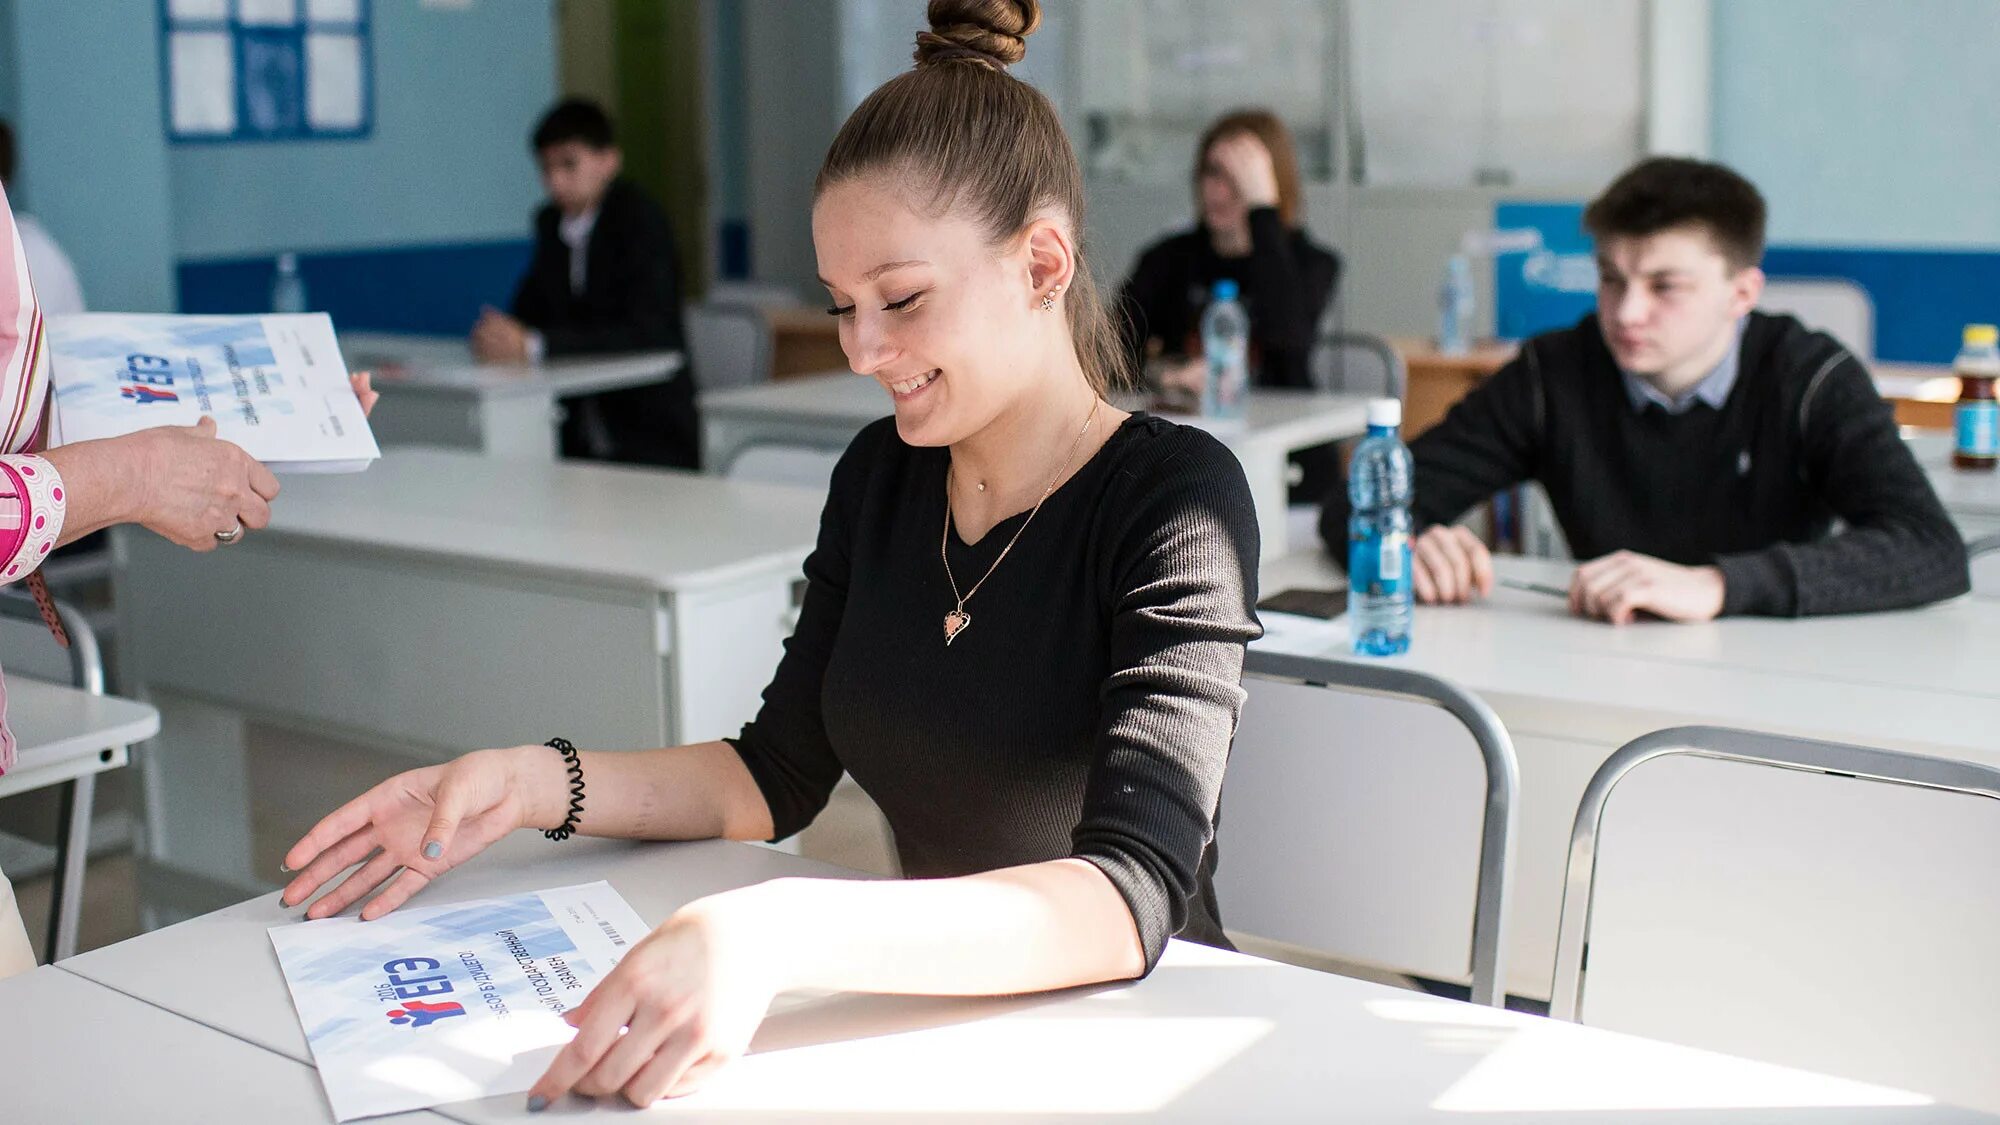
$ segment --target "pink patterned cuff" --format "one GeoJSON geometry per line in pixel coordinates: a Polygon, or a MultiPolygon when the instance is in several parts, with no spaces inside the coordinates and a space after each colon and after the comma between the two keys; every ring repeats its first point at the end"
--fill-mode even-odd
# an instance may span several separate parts
{"type": "Polygon", "coordinates": [[[15,583],[34,571],[53,549],[63,529],[67,506],[67,492],[54,465],[39,455],[0,455],[0,585],[15,583]]]}

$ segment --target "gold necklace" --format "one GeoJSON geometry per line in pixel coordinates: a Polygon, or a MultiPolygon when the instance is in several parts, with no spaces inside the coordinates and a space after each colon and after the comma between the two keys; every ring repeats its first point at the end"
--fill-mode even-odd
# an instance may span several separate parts
{"type": "Polygon", "coordinates": [[[972,619],[964,606],[994,572],[1023,534],[1042,505],[1055,490],[1067,473],[1101,403],[1101,398],[1094,398],[1093,404],[1059,471],[1029,512],[1027,517],[982,577],[966,593],[960,594],[949,563],[947,547],[953,526],[950,498],[951,466],[947,467],[945,514],[940,556],[957,605],[944,616],[943,627],[947,647],[971,625],[972,619]]]}

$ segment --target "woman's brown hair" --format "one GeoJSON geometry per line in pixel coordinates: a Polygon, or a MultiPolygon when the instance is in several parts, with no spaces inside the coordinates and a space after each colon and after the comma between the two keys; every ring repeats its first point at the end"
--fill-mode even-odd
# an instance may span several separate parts
{"type": "Polygon", "coordinates": [[[1004,71],[1025,55],[1025,39],[1041,23],[1039,0],[929,0],[929,30],[916,35],[915,68],[878,87],[846,120],[828,151],[815,183],[815,198],[835,183],[883,172],[923,195],[925,204],[939,214],[962,209],[976,218],[995,245],[1016,237],[1041,212],[1053,208],[1069,219],[1076,246],[1075,269],[1063,302],[1080,365],[1100,395],[1126,383],[1126,354],[1091,276],[1083,251],[1084,194],[1078,161],[1053,106],[1042,93],[1004,71]]]}
{"type": "Polygon", "coordinates": [[[1303,220],[1303,198],[1295,148],[1288,129],[1274,113],[1265,109],[1253,108],[1231,112],[1216,121],[1204,132],[1197,149],[1194,173],[1197,182],[1202,176],[1211,148],[1222,139],[1245,134],[1255,136],[1269,152],[1273,163],[1278,192],[1277,208],[1282,222],[1287,228],[1297,228],[1303,220]]]}

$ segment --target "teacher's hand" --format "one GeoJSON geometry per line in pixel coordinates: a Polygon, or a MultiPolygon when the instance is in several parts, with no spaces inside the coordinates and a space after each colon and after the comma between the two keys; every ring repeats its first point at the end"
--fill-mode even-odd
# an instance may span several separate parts
{"type": "Polygon", "coordinates": [[[578,1032],[529,1091],[528,1109],[538,1112],[571,1091],[590,1097],[621,1095],[635,1107],[693,1092],[716,1070],[744,1053],[782,984],[771,945],[774,926],[758,919],[758,903],[782,883],[769,883],[690,902],[637,944],[579,1006],[564,1015],[578,1032]]]}
{"type": "Polygon", "coordinates": [[[364,413],[364,417],[372,415],[372,411],[379,400],[381,394],[372,388],[372,372],[363,371],[350,373],[350,383],[364,413]]]}
{"type": "Polygon", "coordinates": [[[137,522],[178,544],[200,552],[220,546],[217,534],[266,527],[270,517],[269,503],[281,490],[275,477],[237,445],[217,438],[215,420],[205,416],[196,426],[147,429],[122,440],[134,441],[141,454],[140,493],[137,522]]]}
{"type": "Polygon", "coordinates": [[[357,863],[363,865],[312,904],[305,917],[315,919],[336,915],[372,891],[387,884],[360,913],[364,921],[380,917],[397,908],[431,880],[472,857],[515,828],[542,822],[560,822],[562,814],[550,815],[550,802],[560,805],[566,791],[561,757],[541,747],[475,751],[448,763],[401,773],[380,783],[325,817],[289,850],[283,860],[286,870],[299,872],[282,892],[281,901],[289,909],[322,891],[335,876],[357,863]]]}

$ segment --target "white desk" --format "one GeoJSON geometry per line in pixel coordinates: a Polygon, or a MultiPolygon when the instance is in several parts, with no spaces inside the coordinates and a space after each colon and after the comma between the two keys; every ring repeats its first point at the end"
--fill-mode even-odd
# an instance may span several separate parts
{"type": "Polygon", "coordinates": [[[17,740],[16,766],[0,777],[0,798],[56,785],[67,786],[65,811],[61,819],[47,951],[52,961],[75,952],[90,833],[96,774],[126,765],[129,745],[154,736],[159,731],[159,716],[155,708],[121,698],[98,695],[25,677],[10,677],[6,685],[8,723],[17,740]]]}
{"type": "MultiPolygon", "coordinates": [[[[1185,1121],[1457,1122],[1469,1111],[1492,1121],[1639,1122],[1937,1122],[1990,1120],[1918,1096],[1455,1002],[1174,942],[1156,973],[1140,983],[1009,999],[782,995],[746,1055],[693,1097],[652,1107],[645,1116],[692,1122],[755,1122],[819,1118],[1051,1122],[1122,1114],[1185,1121]]],[[[292,1059],[307,1057],[302,1036],[264,930],[285,917],[270,896],[73,959],[65,968],[292,1059]],[[211,987],[226,968],[232,988],[211,987]]],[[[812,862],[739,844],[548,843],[523,835],[454,872],[418,900],[442,902],[606,877],[652,923],[699,894],[782,875],[840,874],[812,862]]],[[[521,1095],[440,1106],[439,1114],[467,1123],[530,1120],[521,1095]]],[[[623,1104],[571,1100],[551,1112],[631,1119],[623,1104]]],[[[100,1033],[98,1048],[123,1046],[125,1032],[111,1024],[100,1033]]]]}
{"type": "Polygon", "coordinates": [[[472,449],[498,456],[556,460],[562,399],[661,382],[678,373],[685,358],[676,350],[553,359],[542,364],[481,364],[474,361],[463,338],[351,332],[339,335],[343,357],[351,370],[374,370],[374,385],[383,395],[382,407],[370,419],[380,445],[423,445],[472,449]]]}
{"type": "MultiPolygon", "coordinates": [[[[23,1123],[146,1122],[161,1125],[202,1125],[333,1122],[315,1070],[54,967],[44,967],[0,982],[0,1100],[6,1121],[23,1123]]],[[[394,1125],[447,1121],[433,1113],[422,1111],[373,1119],[394,1125]]]]}
{"type": "Polygon", "coordinates": [[[731,735],[752,714],[781,653],[802,562],[816,536],[821,499],[793,489],[736,483],[689,473],[570,463],[503,462],[461,451],[402,448],[361,475],[289,478],[273,509],[273,525],[236,545],[198,557],[148,534],[120,532],[117,599],[128,677],[163,713],[163,735],[143,759],[151,808],[151,882],[170,898],[212,907],[264,888],[249,879],[242,727],[246,717],[441,759],[467,749],[566,737],[583,746],[634,749],[731,735]],[[173,888],[166,875],[199,873],[222,886],[173,888]]]}
{"type": "MultiPolygon", "coordinates": [[[[1492,705],[1514,740],[1520,767],[1519,816],[1508,937],[1508,991],[1533,998],[1548,996],[1568,839],[1578,801],[1590,776],[1616,748],[1641,734],[1681,724],[1713,724],[1882,747],[2000,765],[2000,601],[1970,598],[1899,613],[1789,620],[1742,618],[1692,625],[1653,622],[1618,628],[1569,616],[1563,599],[1499,588],[1479,606],[1417,608],[1412,651],[1393,662],[1451,680],[1492,705]]],[[[1465,858],[1463,884],[1437,888],[1438,911],[1404,932],[1386,932],[1365,910],[1344,921],[1337,939],[1350,949],[1436,949],[1438,934],[1469,934],[1477,805],[1441,811],[1437,788],[1401,785],[1366,797],[1369,826],[1395,825],[1396,840],[1351,840],[1355,856],[1395,856],[1400,847],[1465,858]]],[[[1268,636],[1254,646],[1351,661],[1345,625],[1265,613],[1268,636]]],[[[1319,551],[1266,561],[1259,593],[1345,582],[1319,551]]],[[[1566,588],[1572,566],[1547,560],[1496,559],[1498,573],[1566,588]]],[[[1387,966],[1462,981],[1465,965],[1435,961],[1387,966]]],[[[1478,771],[1474,758],[1454,751],[1443,755],[1444,769],[1478,771]]],[[[1412,745],[1404,758],[1415,764],[1429,749],[1412,745]]],[[[1326,823],[1339,826],[1342,815],[1330,810],[1326,823]]]]}
{"type": "Polygon", "coordinates": [[[1950,436],[1926,433],[1907,439],[1912,451],[1923,467],[1940,499],[1965,538],[1969,540],[2000,530],[2000,472],[1957,470],[1951,464],[1952,441],[1950,436]]]}
{"type": "MultiPolygon", "coordinates": [[[[842,450],[864,426],[894,411],[889,397],[876,381],[844,371],[785,379],[764,385],[705,393],[700,397],[704,444],[703,464],[712,472],[725,472],[736,455],[751,445],[770,443],[842,450]]],[[[1367,398],[1278,388],[1252,388],[1245,420],[1224,424],[1173,414],[1171,420],[1206,427],[1235,452],[1243,465],[1253,496],[1267,555],[1287,550],[1288,457],[1294,452],[1365,433],[1367,398]]],[[[1117,396],[1118,404],[1130,410],[1143,405],[1139,397],[1117,396]]]]}

